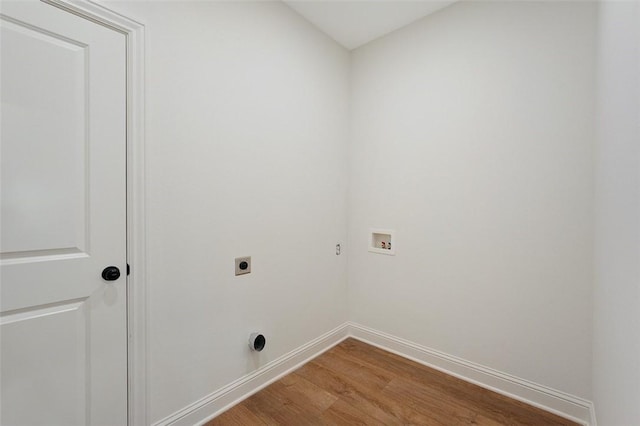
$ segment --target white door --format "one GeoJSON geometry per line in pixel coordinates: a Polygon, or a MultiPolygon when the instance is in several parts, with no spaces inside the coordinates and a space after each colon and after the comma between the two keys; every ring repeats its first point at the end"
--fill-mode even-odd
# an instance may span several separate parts
{"type": "Polygon", "coordinates": [[[38,0],[1,1],[1,137],[0,141],[1,207],[0,241],[1,261],[0,305],[1,389],[0,424],[9,426],[125,425],[127,412],[126,247],[126,48],[123,34],[38,0]],[[100,275],[107,266],[117,267],[121,272],[119,279],[107,281],[100,275]]]}

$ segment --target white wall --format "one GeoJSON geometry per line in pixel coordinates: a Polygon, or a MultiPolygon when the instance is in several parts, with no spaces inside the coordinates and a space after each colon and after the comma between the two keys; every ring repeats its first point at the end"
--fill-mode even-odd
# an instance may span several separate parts
{"type": "Polygon", "coordinates": [[[621,426],[640,424],[640,2],[600,2],[598,25],[598,135],[596,171],[596,240],[594,310],[594,399],[598,423],[604,426],[621,426]]]}
{"type": "Polygon", "coordinates": [[[595,4],[573,2],[461,2],[352,52],[352,143],[350,150],[349,263],[349,294],[352,320],[367,326],[538,383],[582,397],[591,397],[591,331],[593,264],[593,188],[595,4]],[[368,230],[373,227],[397,230],[396,257],[367,253],[368,230]]]}
{"type": "Polygon", "coordinates": [[[279,2],[130,2],[107,2],[108,6],[144,23],[147,29],[147,125],[150,304],[150,405],[152,422],[163,418],[347,320],[346,256],[334,256],[334,244],[345,241],[349,224],[349,305],[353,321],[578,396],[591,398],[591,371],[600,424],[625,425],[638,420],[640,330],[639,251],[638,141],[638,50],[632,42],[634,7],[603,3],[599,23],[600,142],[593,172],[596,6],[591,2],[462,2],[354,51],[351,56],[279,2]],[[367,231],[371,226],[397,229],[395,258],[366,252],[367,231]],[[267,333],[268,348],[258,356],[247,351],[246,336],[256,329],[267,333]],[[253,255],[253,274],[234,278],[233,257],[253,255]],[[596,206],[595,338],[592,343],[593,221],[596,206]],[[352,141],[348,155],[346,146],[350,121],[352,141]],[[346,180],[350,180],[348,212],[346,180]]]}
{"type": "Polygon", "coordinates": [[[346,321],[346,256],[335,256],[335,243],[346,241],[346,150],[348,131],[348,52],[314,28],[283,4],[278,2],[110,2],[105,5],[146,25],[148,211],[150,343],[149,380],[151,421],[157,421],[339,325],[346,321]],[[248,352],[248,334],[256,329],[267,335],[267,347],[259,356],[248,352]],[[234,278],[234,257],[252,255],[252,274],[234,278]]]}

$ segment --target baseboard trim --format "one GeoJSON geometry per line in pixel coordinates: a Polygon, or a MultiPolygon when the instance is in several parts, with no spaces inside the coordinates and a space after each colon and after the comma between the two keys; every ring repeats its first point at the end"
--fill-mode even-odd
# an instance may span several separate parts
{"type": "Polygon", "coordinates": [[[595,410],[592,402],[533,382],[498,371],[352,322],[348,322],[269,363],[257,370],[239,379],[153,424],[152,426],[185,426],[202,425],[213,418],[346,339],[351,337],[438,370],[471,383],[553,413],[586,426],[596,426],[595,410]]]}
{"type": "Polygon", "coordinates": [[[574,396],[536,383],[494,370],[490,368],[431,349],[397,337],[354,323],[348,323],[348,332],[349,336],[385,350],[415,361],[448,374],[509,397],[540,408],[581,424],[589,426],[595,426],[595,416],[592,402],[574,396]]]}
{"type": "Polygon", "coordinates": [[[255,371],[239,379],[153,424],[153,426],[190,426],[203,424],[282,377],[346,339],[348,335],[349,324],[345,323],[302,346],[272,361],[255,371]]]}
{"type": "Polygon", "coordinates": [[[597,426],[597,419],[595,410],[595,406],[592,401],[591,403],[590,401],[590,426],[597,426]]]}

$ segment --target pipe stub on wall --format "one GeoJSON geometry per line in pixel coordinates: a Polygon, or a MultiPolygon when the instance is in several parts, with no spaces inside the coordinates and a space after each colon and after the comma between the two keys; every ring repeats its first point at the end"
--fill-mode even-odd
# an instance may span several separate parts
{"type": "Polygon", "coordinates": [[[257,333],[253,333],[250,335],[249,342],[249,346],[251,350],[259,352],[263,350],[266,344],[266,339],[263,334],[257,333]]]}

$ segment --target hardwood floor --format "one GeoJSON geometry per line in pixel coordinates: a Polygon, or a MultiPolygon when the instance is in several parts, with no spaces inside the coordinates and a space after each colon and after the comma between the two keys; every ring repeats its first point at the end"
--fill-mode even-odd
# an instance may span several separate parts
{"type": "Polygon", "coordinates": [[[401,425],[574,425],[577,424],[555,415],[495,393],[353,339],[348,339],[207,423],[207,426],[232,425],[401,425]]]}

